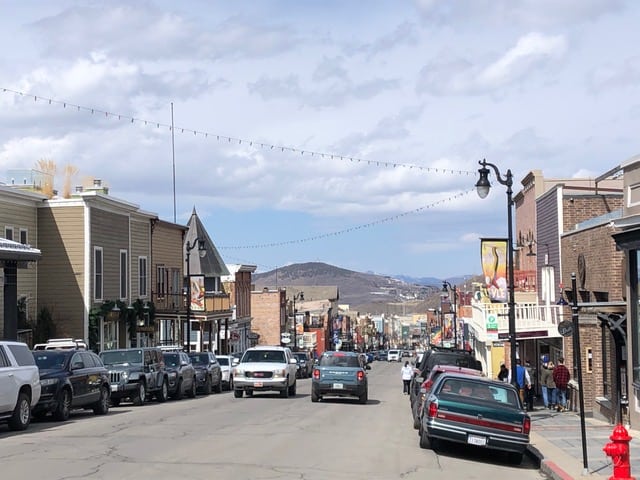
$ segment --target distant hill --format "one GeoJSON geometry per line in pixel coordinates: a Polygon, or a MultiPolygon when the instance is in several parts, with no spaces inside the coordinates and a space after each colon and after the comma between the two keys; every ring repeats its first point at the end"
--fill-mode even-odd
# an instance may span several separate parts
{"type": "MultiPolygon", "coordinates": [[[[260,290],[265,287],[308,286],[338,286],[340,298],[339,303],[349,305],[351,310],[374,314],[385,313],[410,314],[414,307],[427,301],[442,289],[442,281],[434,278],[414,279],[410,283],[401,278],[353,271],[319,262],[307,262],[309,263],[294,264],[267,272],[252,275],[256,290],[260,290]]],[[[426,307],[422,306],[420,311],[424,311],[426,307]]]]}

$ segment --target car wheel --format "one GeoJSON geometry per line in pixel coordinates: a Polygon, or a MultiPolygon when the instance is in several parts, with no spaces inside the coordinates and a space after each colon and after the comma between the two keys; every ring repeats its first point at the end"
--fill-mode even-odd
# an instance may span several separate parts
{"type": "Polygon", "coordinates": [[[168,389],[167,380],[163,378],[160,390],[159,391],[156,395],[156,399],[160,402],[162,403],[167,401],[168,397],[168,389]]]}
{"type": "Polygon", "coordinates": [[[238,389],[239,390],[234,390],[234,397],[237,398],[242,398],[244,392],[243,391],[238,389]]]}
{"type": "Polygon", "coordinates": [[[415,429],[419,429],[420,427],[420,422],[421,424],[420,418],[418,415],[414,415],[413,418],[413,428],[415,429]]]}
{"type": "Polygon", "coordinates": [[[182,388],[183,382],[181,378],[178,382],[175,393],[173,395],[173,399],[178,400],[182,399],[183,395],[183,386],[182,388]]]}
{"type": "Polygon", "coordinates": [[[508,452],[508,462],[514,465],[519,465],[522,463],[523,457],[523,453],[519,452],[508,452]]]}
{"type": "Polygon", "coordinates": [[[254,391],[252,390],[247,390],[246,393],[247,397],[252,397],[254,395],[254,391]]]}
{"type": "Polygon", "coordinates": [[[289,396],[296,396],[297,386],[297,382],[295,379],[294,382],[292,386],[290,387],[288,392],[289,396]]]}
{"type": "Polygon", "coordinates": [[[311,396],[311,400],[313,403],[317,403],[319,400],[320,399],[318,393],[312,389],[311,396]]]}
{"type": "Polygon", "coordinates": [[[195,398],[197,393],[197,386],[195,376],[192,380],[191,388],[188,390],[187,394],[189,398],[195,398]]]}
{"type": "Polygon", "coordinates": [[[289,387],[287,386],[282,390],[280,392],[280,397],[283,398],[288,398],[289,396],[289,387]]]}
{"type": "Polygon", "coordinates": [[[16,431],[26,429],[30,423],[31,419],[31,408],[29,396],[25,393],[19,393],[18,400],[12,415],[9,420],[8,424],[10,429],[16,431]]]}
{"type": "Polygon", "coordinates": [[[432,441],[427,434],[426,430],[422,429],[420,436],[419,444],[420,448],[426,449],[433,448],[433,443],[432,441]]]}
{"type": "Polygon", "coordinates": [[[94,405],[93,410],[94,414],[99,415],[106,415],[109,410],[109,400],[110,392],[107,386],[102,386],[100,393],[100,398],[98,402],[94,405]]]}
{"type": "Polygon", "coordinates": [[[214,388],[214,392],[217,393],[221,393],[223,389],[222,378],[220,377],[218,382],[214,388]]]}
{"type": "Polygon", "coordinates": [[[210,395],[212,392],[212,381],[210,376],[208,375],[207,374],[205,381],[203,389],[204,394],[206,395],[210,395]]]}
{"type": "Polygon", "coordinates": [[[359,403],[362,404],[366,404],[368,400],[368,392],[366,389],[363,394],[359,396],[359,403]]]}
{"type": "Polygon", "coordinates": [[[58,401],[57,406],[53,414],[53,418],[58,421],[64,421],[68,420],[70,414],[71,404],[71,393],[67,388],[63,388],[60,394],[58,401]]]}
{"type": "Polygon", "coordinates": [[[117,407],[120,405],[121,401],[121,399],[119,398],[111,398],[111,400],[110,401],[112,406],[117,407]]]}
{"type": "Polygon", "coordinates": [[[137,391],[134,395],[132,400],[134,405],[139,406],[143,405],[146,400],[146,386],[144,382],[139,382],[137,391]]]}

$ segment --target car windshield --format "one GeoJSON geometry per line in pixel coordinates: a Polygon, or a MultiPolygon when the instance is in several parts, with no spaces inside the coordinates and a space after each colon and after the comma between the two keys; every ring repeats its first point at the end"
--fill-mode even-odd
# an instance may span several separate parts
{"type": "Polygon", "coordinates": [[[222,367],[222,365],[227,366],[229,365],[229,359],[225,357],[217,357],[219,363],[222,367]]]}
{"type": "Polygon", "coordinates": [[[295,356],[298,360],[299,361],[306,362],[307,358],[305,354],[300,354],[296,353],[295,356]]]}
{"type": "Polygon", "coordinates": [[[44,369],[60,370],[64,369],[66,359],[68,354],[61,352],[57,352],[49,350],[45,350],[33,354],[35,362],[39,369],[44,369]]]}
{"type": "Polygon", "coordinates": [[[100,355],[105,365],[128,364],[143,364],[143,357],[142,350],[117,350],[115,351],[106,351],[101,353],[100,355]]]}
{"type": "Polygon", "coordinates": [[[206,354],[188,354],[191,359],[193,364],[196,365],[207,365],[209,362],[209,356],[206,354]]]}
{"type": "Polygon", "coordinates": [[[283,351],[261,350],[248,350],[245,354],[242,360],[243,363],[252,362],[260,362],[281,363],[285,363],[285,356],[283,351]]]}
{"type": "Polygon", "coordinates": [[[358,357],[351,355],[346,355],[332,354],[330,355],[323,355],[320,359],[319,365],[322,366],[352,367],[360,367],[360,363],[358,357]]]}
{"type": "Polygon", "coordinates": [[[458,395],[472,397],[476,399],[488,401],[503,404],[507,404],[515,408],[519,406],[518,400],[516,392],[507,385],[503,386],[496,384],[489,385],[469,380],[469,381],[458,378],[450,378],[443,381],[440,391],[443,394],[458,395]]]}
{"type": "Polygon", "coordinates": [[[165,353],[163,355],[166,366],[171,367],[176,367],[180,365],[180,355],[177,353],[165,353]]]}

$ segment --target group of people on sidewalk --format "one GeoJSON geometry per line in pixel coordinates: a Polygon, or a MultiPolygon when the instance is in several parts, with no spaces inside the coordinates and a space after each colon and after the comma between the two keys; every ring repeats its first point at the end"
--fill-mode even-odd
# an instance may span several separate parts
{"type": "MultiPolygon", "coordinates": [[[[540,374],[540,382],[542,393],[544,408],[561,412],[567,410],[567,389],[570,378],[570,373],[568,369],[564,364],[564,358],[558,358],[558,364],[556,365],[546,357],[544,357],[540,374]]],[[[535,392],[531,378],[536,375],[528,360],[526,366],[521,365],[520,359],[516,359],[516,380],[520,395],[521,400],[526,410],[532,411],[534,408],[535,392]]],[[[497,376],[499,380],[511,383],[511,373],[503,363],[497,376]]]]}
{"type": "Polygon", "coordinates": [[[568,369],[564,364],[564,357],[559,357],[557,366],[551,361],[543,361],[540,379],[544,406],[551,410],[556,410],[560,412],[566,411],[567,407],[567,389],[569,381],[571,377],[568,369]]]}

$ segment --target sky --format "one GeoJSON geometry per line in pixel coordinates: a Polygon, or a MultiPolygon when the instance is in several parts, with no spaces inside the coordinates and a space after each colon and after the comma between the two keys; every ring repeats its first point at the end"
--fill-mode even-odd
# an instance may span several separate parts
{"type": "Polygon", "coordinates": [[[251,1],[92,1],[0,0],[0,149],[0,182],[9,183],[9,170],[36,168],[39,160],[52,160],[58,166],[54,187],[62,192],[65,166],[75,167],[73,187],[100,178],[114,197],[131,202],[165,220],[186,224],[194,207],[225,262],[257,265],[257,274],[294,263],[321,262],[356,271],[390,275],[447,278],[481,273],[480,237],[507,237],[506,190],[491,173],[493,187],[488,197],[480,200],[475,190],[480,159],[495,164],[503,176],[511,170],[516,194],[525,175],[536,168],[549,178],[595,178],[639,152],[640,110],[640,2],[617,0],[537,0],[251,1]]]}

